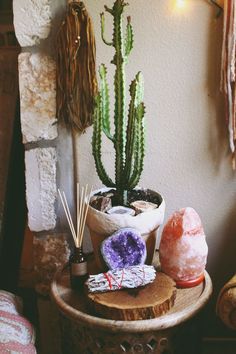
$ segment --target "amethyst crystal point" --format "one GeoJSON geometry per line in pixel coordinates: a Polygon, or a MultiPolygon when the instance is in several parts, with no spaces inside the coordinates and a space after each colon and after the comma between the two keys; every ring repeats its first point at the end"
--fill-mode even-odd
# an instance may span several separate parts
{"type": "Polygon", "coordinates": [[[132,266],[141,265],[145,263],[147,253],[145,241],[142,239],[141,235],[136,229],[130,228],[122,228],[106,239],[103,242],[101,246],[101,252],[105,262],[110,270],[126,268],[132,266]]]}

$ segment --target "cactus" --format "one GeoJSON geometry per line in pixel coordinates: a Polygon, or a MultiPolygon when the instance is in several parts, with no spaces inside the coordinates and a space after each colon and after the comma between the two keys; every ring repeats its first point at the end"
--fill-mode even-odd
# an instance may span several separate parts
{"type": "Polygon", "coordinates": [[[113,38],[110,42],[105,39],[105,17],[103,12],[101,15],[101,36],[104,43],[109,46],[113,46],[115,50],[115,54],[111,62],[116,66],[114,81],[114,94],[115,98],[114,117],[114,133],[111,132],[110,115],[110,104],[109,89],[107,79],[107,67],[103,64],[99,67],[100,85],[99,93],[96,98],[96,107],[94,115],[94,127],[92,143],[93,151],[97,173],[103,184],[109,187],[116,187],[117,191],[119,204],[127,204],[127,191],[133,189],[139,181],[143,169],[144,151],[144,121],[145,107],[143,101],[143,79],[140,71],[130,85],[130,100],[128,112],[128,116],[126,118],[125,81],[125,66],[133,47],[133,31],[130,17],[127,18],[126,34],[123,36],[123,15],[124,9],[128,4],[121,0],[116,0],[111,10],[105,5],[105,10],[113,16],[113,38]],[[114,146],[115,154],[115,182],[108,175],[103,164],[101,156],[102,136],[102,132],[111,140],[114,146]]]}

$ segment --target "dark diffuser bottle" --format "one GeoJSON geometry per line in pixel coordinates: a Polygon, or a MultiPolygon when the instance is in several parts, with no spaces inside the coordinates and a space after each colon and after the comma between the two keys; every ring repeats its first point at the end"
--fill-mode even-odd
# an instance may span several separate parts
{"type": "Polygon", "coordinates": [[[69,262],[70,264],[70,273],[71,287],[76,290],[83,290],[83,288],[84,284],[88,277],[87,262],[86,256],[83,252],[82,247],[75,247],[74,251],[70,258],[69,262]]]}

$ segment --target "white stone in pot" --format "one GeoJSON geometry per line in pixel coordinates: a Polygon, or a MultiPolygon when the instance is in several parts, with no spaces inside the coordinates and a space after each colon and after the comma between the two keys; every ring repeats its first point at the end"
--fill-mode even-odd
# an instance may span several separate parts
{"type": "MultiPolygon", "coordinates": [[[[147,248],[147,264],[151,264],[155,250],[157,233],[159,226],[163,223],[165,210],[165,202],[162,196],[160,195],[162,201],[159,207],[150,211],[133,216],[127,214],[123,215],[115,214],[110,215],[106,213],[103,213],[89,206],[86,222],[89,229],[96,262],[101,271],[105,269],[105,265],[100,252],[100,246],[103,240],[119,229],[129,227],[137,229],[145,240],[147,248]]],[[[99,192],[105,192],[110,190],[112,188],[103,188],[93,192],[93,196],[99,192]]]]}

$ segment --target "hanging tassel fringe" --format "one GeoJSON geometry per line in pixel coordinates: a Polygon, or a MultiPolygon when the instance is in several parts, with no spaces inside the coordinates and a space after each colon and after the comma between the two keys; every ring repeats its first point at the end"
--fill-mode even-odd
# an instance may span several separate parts
{"type": "Polygon", "coordinates": [[[68,128],[78,132],[82,132],[94,122],[92,118],[97,90],[96,68],[95,59],[96,54],[95,41],[92,23],[83,2],[77,2],[75,1],[68,4],[66,17],[61,26],[57,38],[57,115],[58,119],[64,122],[68,128]]]}

